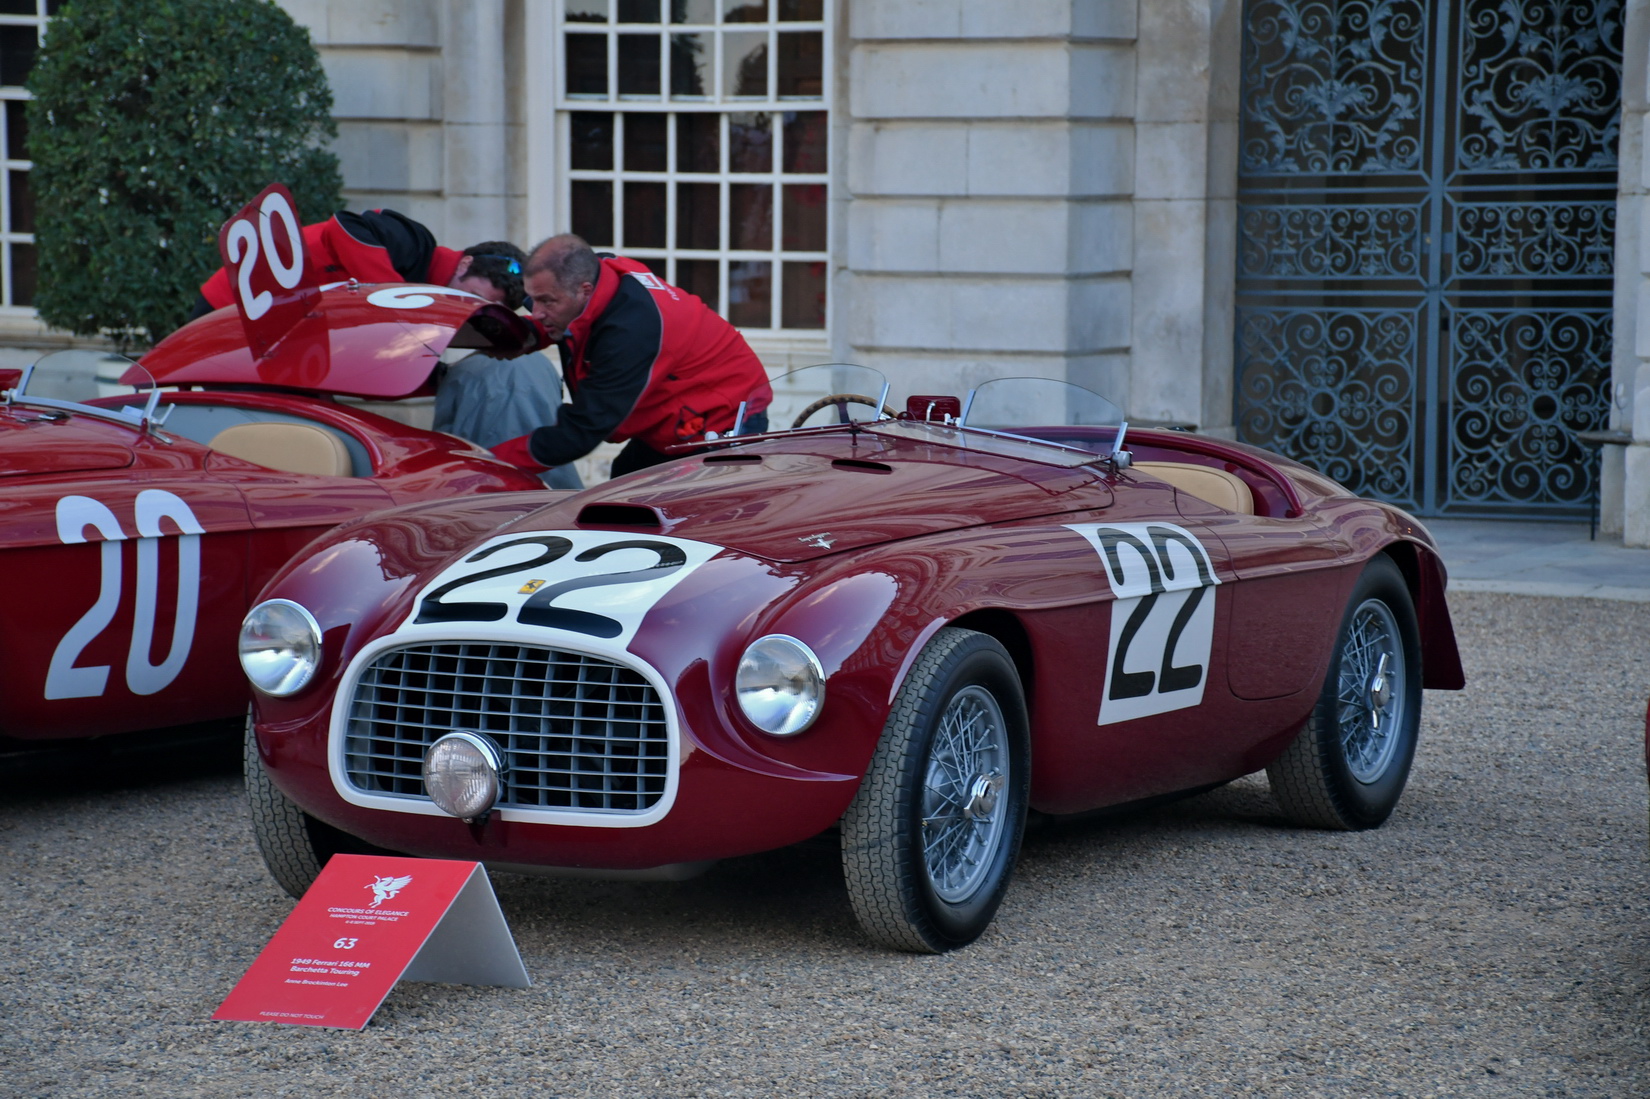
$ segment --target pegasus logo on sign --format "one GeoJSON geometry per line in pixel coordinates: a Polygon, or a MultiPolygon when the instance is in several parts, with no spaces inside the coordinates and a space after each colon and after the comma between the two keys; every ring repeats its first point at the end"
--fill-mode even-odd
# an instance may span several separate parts
{"type": "Polygon", "coordinates": [[[377,877],[365,888],[370,888],[374,893],[374,899],[368,907],[377,908],[386,901],[392,899],[413,880],[411,875],[396,877],[377,877]]]}

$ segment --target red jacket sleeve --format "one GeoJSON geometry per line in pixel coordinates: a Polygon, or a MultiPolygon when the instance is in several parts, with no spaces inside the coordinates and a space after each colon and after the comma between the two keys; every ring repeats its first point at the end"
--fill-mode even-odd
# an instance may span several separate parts
{"type": "Polygon", "coordinates": [[[427,280],[431,285],[446,286],[451,284],[459,262],[463,257],[463,252],[438,245],[433,251],[429,264],[427,280]]]}
{"type": "Polygon", "coordinates": [[[228,269],[221,267],[200,286],[200,294],[215,310],[233,304],[234,294],[228,269]]]}
{"type": "Polygon", "coordinates": [[[518,468],[537,473],[549,469],[532,455],[530,447],[530,435],[523,435],[503,441],[490,448],[494,456],[518,468]]]}
{"type": "Polygon", "coordinates": [[[406,281],[393,265],[388,249],[379,243],[360,239],[353,235],[335,217],[324,224],[319,237],[323,256],[313,257],[317,267],[325,268],[335,264],[342,269],[345,277],[351,277],[363,283],[393,283],[406,281]]]}

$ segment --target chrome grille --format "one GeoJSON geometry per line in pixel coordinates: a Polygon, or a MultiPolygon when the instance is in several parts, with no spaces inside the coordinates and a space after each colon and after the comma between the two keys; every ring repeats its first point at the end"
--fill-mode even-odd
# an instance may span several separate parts
{"type": "Polygon", "coordinates": [[[635,670],[598,657],[555,649],[497,643],[436,643],[385,651],[363,670],[350,701],[344,760],[351,783],[362,792],[426,798],[421,771],[425,751],[435,740],[453,731],[483,733],[499,745],[506,761],[499,807],[637,813],[653,807],[665,793],[670,742],[663,703],[654,687],[635,670]]]}

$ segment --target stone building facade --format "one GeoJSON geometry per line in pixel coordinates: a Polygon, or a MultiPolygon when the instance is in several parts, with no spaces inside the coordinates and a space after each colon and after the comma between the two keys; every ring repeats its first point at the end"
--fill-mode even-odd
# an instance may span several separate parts
{"type": "MultiPolygon", "coordinates": [[[[1071,378],[1107,394],[1139,418],[1196,423],[1215,433],[1230,432],[1236,56],[1238,5],[1203,1],[1037,0],[1008,6],[988,0],[822,0],[817,6],[827,52],[822,106],[829,113],[829,300],[822,329],[747,329],[748,337],[774,371],[822,361],[852,361],[882,369],[898,391],[958,391],[986,377],[1022,374],[1071,378]]],[[[390,205],[428,222],[443,241],[463,242],[499,233],[527,243],[570,227],[568,111],[559,36],[587,26],[568,19],[564,0],[281,0],[316,42],[333,87],[348,201],[355,206],[390,205]]]]}
{"type": "MultiPolygon", "coordinates": [[[[771,371],[822,361],[858,362],[884,370],[897,392],[960,392],[983,378],[1023,374],[1068,378],[1113,397],[1136,420],[1189,422],[1212,434],[1234,435],[1245,22],[1267,5],[1254,0],[592,0],[278,0],[311,34],[333,86],[347,199],[353,207],[392,206],[425,221],[448,244],[504,236],[526,244],[570,228],[601,235],[737,315],[771,371]],[[711,160],[693,164],[687,151],[721,142],[711,160]]],[[[1643,134],[1650,66],[1650,0],[1576,0],[1600,26],[1613,21],[1620,46],[1619,185],[1615,212],[1613,342],[1606,427],[1629,432],[1630,443],[1604,446],[1598,496],[1604,530],[1650,547],[1650,244],[1643,134]]],[[[1376,8],[1363,0],[1268,0],[1301,20],[1376,8]]],[[[12,310],[7,323],[21,336],[27,310],[12,310]]]]}

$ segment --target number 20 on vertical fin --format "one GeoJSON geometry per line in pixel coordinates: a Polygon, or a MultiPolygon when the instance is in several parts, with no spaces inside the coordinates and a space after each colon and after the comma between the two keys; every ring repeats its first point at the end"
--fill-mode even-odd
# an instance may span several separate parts
{"type": "Polygon", "coordinates": [[[274,182],[226,222],[219,233],[219,247],[234,288],[237,308],[254,354],[261,358],[308,312],[319,289],[311,281],[306,285],[306,259],[301,225],[292,196],[286,186],[274,182]]]}

